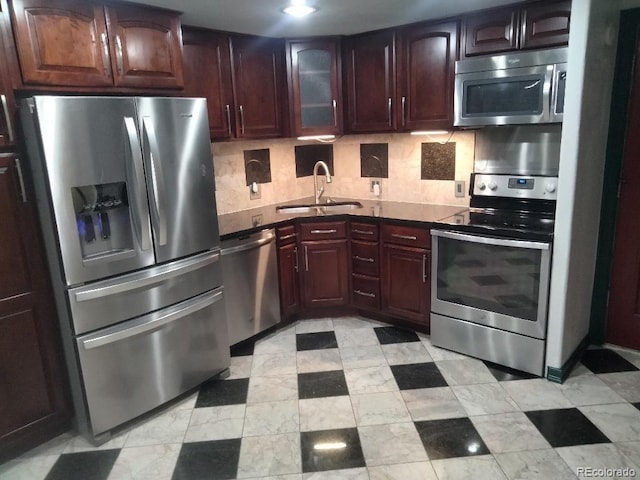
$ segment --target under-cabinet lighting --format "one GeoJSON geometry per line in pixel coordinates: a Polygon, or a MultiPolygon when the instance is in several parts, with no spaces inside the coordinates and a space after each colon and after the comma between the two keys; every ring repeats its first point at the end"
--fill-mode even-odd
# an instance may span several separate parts
{"type": "Polygon", "coordinates": [[[283,12],[298,18],[306,16],[317,11],[317,8],[310,6],[305,4],[305,0],[291,0],[291,4],[287,7],[283,9],[283,12]]]}
{"type": "Polygon", "coordinates": [[[303,136],[297,137],[297,140],[302,141],[311,141],[309,140],[326,141],[333,140],[336,138],[335,135],[312,135],[310,136],[303,136]]]}
{"type": "Polygon", "coordinates": [[[412,135],[445,135],[451,133],[447,130],[426,130],[424,131],[413,131],[409,133],[412,135]]]}

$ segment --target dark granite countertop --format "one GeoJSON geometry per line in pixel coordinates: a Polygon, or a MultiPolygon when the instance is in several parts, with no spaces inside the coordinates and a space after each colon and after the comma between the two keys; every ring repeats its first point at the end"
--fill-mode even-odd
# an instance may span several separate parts
{"type": "MultiPolygon", "coordinates": [[[[297,218],[314,219],[364,218],[393,220],[416,223],[433,223],[461,212],[467,211],[467,207],[433,204],[426,204],[384,201],[358,200],[363,206],[363,208],[345,210],[337,212],[325,213],[318,212],[310,213],[278,213],[275,206],[290,205],[312,204],[315,200],[311,197],[290,201],[217,216],[222,240],[240,235],[245,235],[266,228],[276,227],[297,218]]],[[[355,201],[355,199],[332,198],[333,201],[355,201]]]]}

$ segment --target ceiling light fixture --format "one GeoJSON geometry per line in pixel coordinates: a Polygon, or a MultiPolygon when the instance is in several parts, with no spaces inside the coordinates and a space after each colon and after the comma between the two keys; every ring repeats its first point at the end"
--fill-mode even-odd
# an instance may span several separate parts
{"type": "Polygon", "coordinates": [[[283,9],[283,12],[295,17],[301,18],[306,16],[317,11],[317,8],[307,5],[306,6],[305,0],[291,0],[291,4],[287,7],[283,9]]]}

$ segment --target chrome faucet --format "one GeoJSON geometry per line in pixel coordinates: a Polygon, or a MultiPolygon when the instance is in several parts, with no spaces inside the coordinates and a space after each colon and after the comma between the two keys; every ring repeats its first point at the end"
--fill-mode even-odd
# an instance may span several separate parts
{"type": "Polygon", "coordinates": [[[329,168],[324,161],[317,161],[314,166],[313,170],[314,188],[315,204],[320,204],[320,199],[324,192],[324,185],[318,188],[318,171],[321,166],[324,170],[326,178],[326,183],[331,183],[332,180],[329,172],[329,168]]]}

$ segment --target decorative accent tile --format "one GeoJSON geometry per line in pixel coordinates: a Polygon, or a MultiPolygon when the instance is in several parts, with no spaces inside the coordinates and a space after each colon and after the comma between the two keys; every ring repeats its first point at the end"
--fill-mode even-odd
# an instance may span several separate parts
{"type": "Polygon", "coordinates": [[[388,178],[388,143],[374,143],[370,144],[360,144],[360,155],[361,177],[388,178]]]}
{"type": "Polygon", "coordinates": [[[303,472],[310,472],[365,467],[365,462],[357,429],[353,428],[343,429],[318,431],[301,433],[302,464],[303,472]]]}
{"type": "Polygon", "coordinates": [[[295,146],[295,154],[296,176],[297,178],[309,176],[313,175],[313,168],[317,161],[323,161],[328,165],[331,175],[334,176],[333,153],[333,145],[329,144],[323,144],[321,145],[307,145],[295,146]]]}
{"type": "Polygon", "coordinates": [[[270,151],[269,149],[260,149],[258,150],[244,150],[244,160],[246,183],[247,187],[254,182],[259,183],[269,183],[272,181],[271,176],[270,151]]]}
{"type": "Polygon", "coordinates": [[[435,143],[422,143],[421,152],[421,180],[455,180],[456,142],[450,142],[445,144],[435,143]]]}

